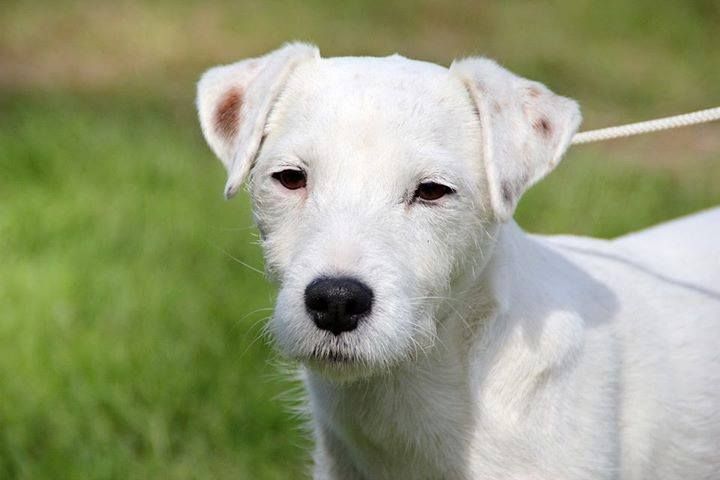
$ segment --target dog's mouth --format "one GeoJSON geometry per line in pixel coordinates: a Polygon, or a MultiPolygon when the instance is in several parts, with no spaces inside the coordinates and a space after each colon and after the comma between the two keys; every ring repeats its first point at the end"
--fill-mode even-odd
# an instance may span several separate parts
{"type": "Polygon", "coordinates": [[[299,359],[306,367],[327,378],[344,381],[350,379],[365,376],[372,371],[365,359],[351,348],[344,348],[339,345],[318,345],[302,358],[299,359]]]}
{"type": "Polygon", "coordinates": [[[319,347],[312,350],[310,354],[301,359],[301,363],[310,370],[329,380],[344,382],[351,381],[368,376],[374,371],[364,358],[356,354],[350,353],[346,351],[319,347]]]}
{"type": "Polygon", "coordinates": [[[336,365],[345,365],[358,363],[358,359],[354,356],[336,349],[322,349],[316,346],[308,356],[308,360],[313,363],[336,365]]]}

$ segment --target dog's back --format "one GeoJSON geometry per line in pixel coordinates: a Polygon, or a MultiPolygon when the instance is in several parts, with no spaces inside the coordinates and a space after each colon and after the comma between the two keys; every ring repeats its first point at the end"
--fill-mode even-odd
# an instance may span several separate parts
{"type": "Polygon", "coordinates": [[[695,288],[700,292],[705,291],[712,296],[720,298],[720,208],[715,208],[618,238],[615,243],[624,250],[630,252],[644,263],[655,265],[662,273],[687,284],[688,288],[695,288]]]}

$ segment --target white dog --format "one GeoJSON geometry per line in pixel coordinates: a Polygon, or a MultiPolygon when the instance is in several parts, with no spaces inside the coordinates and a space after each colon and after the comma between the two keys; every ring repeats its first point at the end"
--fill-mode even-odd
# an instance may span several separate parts
{"type": "Polygon", "coordinates": [[[270,274],[281,287],[270,328],[283,354],[303,362],[316,438],[315,469],[316,479],[720,479],[720,209],[610,241],[571,237],[541,237],[525,234],[511,219],[521,193],[557,166],[581,120],[577,104],[480,57],[456,61],[450,69],[393,55],[387,58],[321,58],[316,47],[294,43],[262,57],[210,69],[199,82],[197,103],[204,136],[229,172],[226,195],[233,196],[247,177],[270,274]]]}

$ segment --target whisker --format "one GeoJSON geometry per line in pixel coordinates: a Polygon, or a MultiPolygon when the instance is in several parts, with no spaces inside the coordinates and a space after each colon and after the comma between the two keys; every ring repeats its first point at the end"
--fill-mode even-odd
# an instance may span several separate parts
{"type": "Polygon", "coordinates": [[[234,256],[225,250],[215,245],[212,246],[226,255],[237,263],[259,274],[265,278],[265,272],[259,269],[248,264],[234,256]]]}
{"type": "Polygon", "coordinates": [[[256,313],[258,313],[264,311],[272,311],[274,307],[261,307],[263,308],[259,308],[247,313],[237,320],[236,319],[236,323],[240,323],[242,322],[248,317],[256,313]]]}
{"type": "MultiPolygon", "coordinates": [[[[263,327],[259,333],[247,347],[243,350],[238,358],[242,359],[256,342],[262,338],[267,336],[267,330],[264,324],[263,327]]],[[[255,325],[260,322],[269,320],[272,316],[268,316],[261,319],[253,324],[255,325]]]]}

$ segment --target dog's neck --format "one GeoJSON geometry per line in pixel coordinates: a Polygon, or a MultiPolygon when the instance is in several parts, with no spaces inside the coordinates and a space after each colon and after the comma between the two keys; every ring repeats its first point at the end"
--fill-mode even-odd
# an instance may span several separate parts
{"type": "MultiPolygon", "coordinates": [[[[368,459],[367,465],[391,465],[397,461],[440,472],[444,478],[465,478],[465,472],[453,470],[469,463],[464,460],[469,436],[475,431],[473,410],[482,401],[477,395],[489,372],[497,367],[494,362],[508,355],[500,349],[517,339],[509,330],[522,330],[518,322],[532,320],[526,315],[510,313],[511,303],[527,303],[515,295],[532,287],[520,285],[525,277],[531,278],[533,266],[543,262],[543,254],[534,243],[513,221],[497,229],[487,265],[475,278],[470,276],[454,290],[460,292],[446,315],[437,319],[437,340],[433,349],[409,363],[368,379],[345,383],[337,383],[308,372],[307,377],[314,419],[319,427],[319,441],[324,442],[326,449],[342,448],[355,457],[353,461],[361,465],[368,459]]],[[[520,391],[529,379],[518,378],[520,391]]],[[[531,331],[532,327],[524,327],[524,331],[531,331]]]]}

